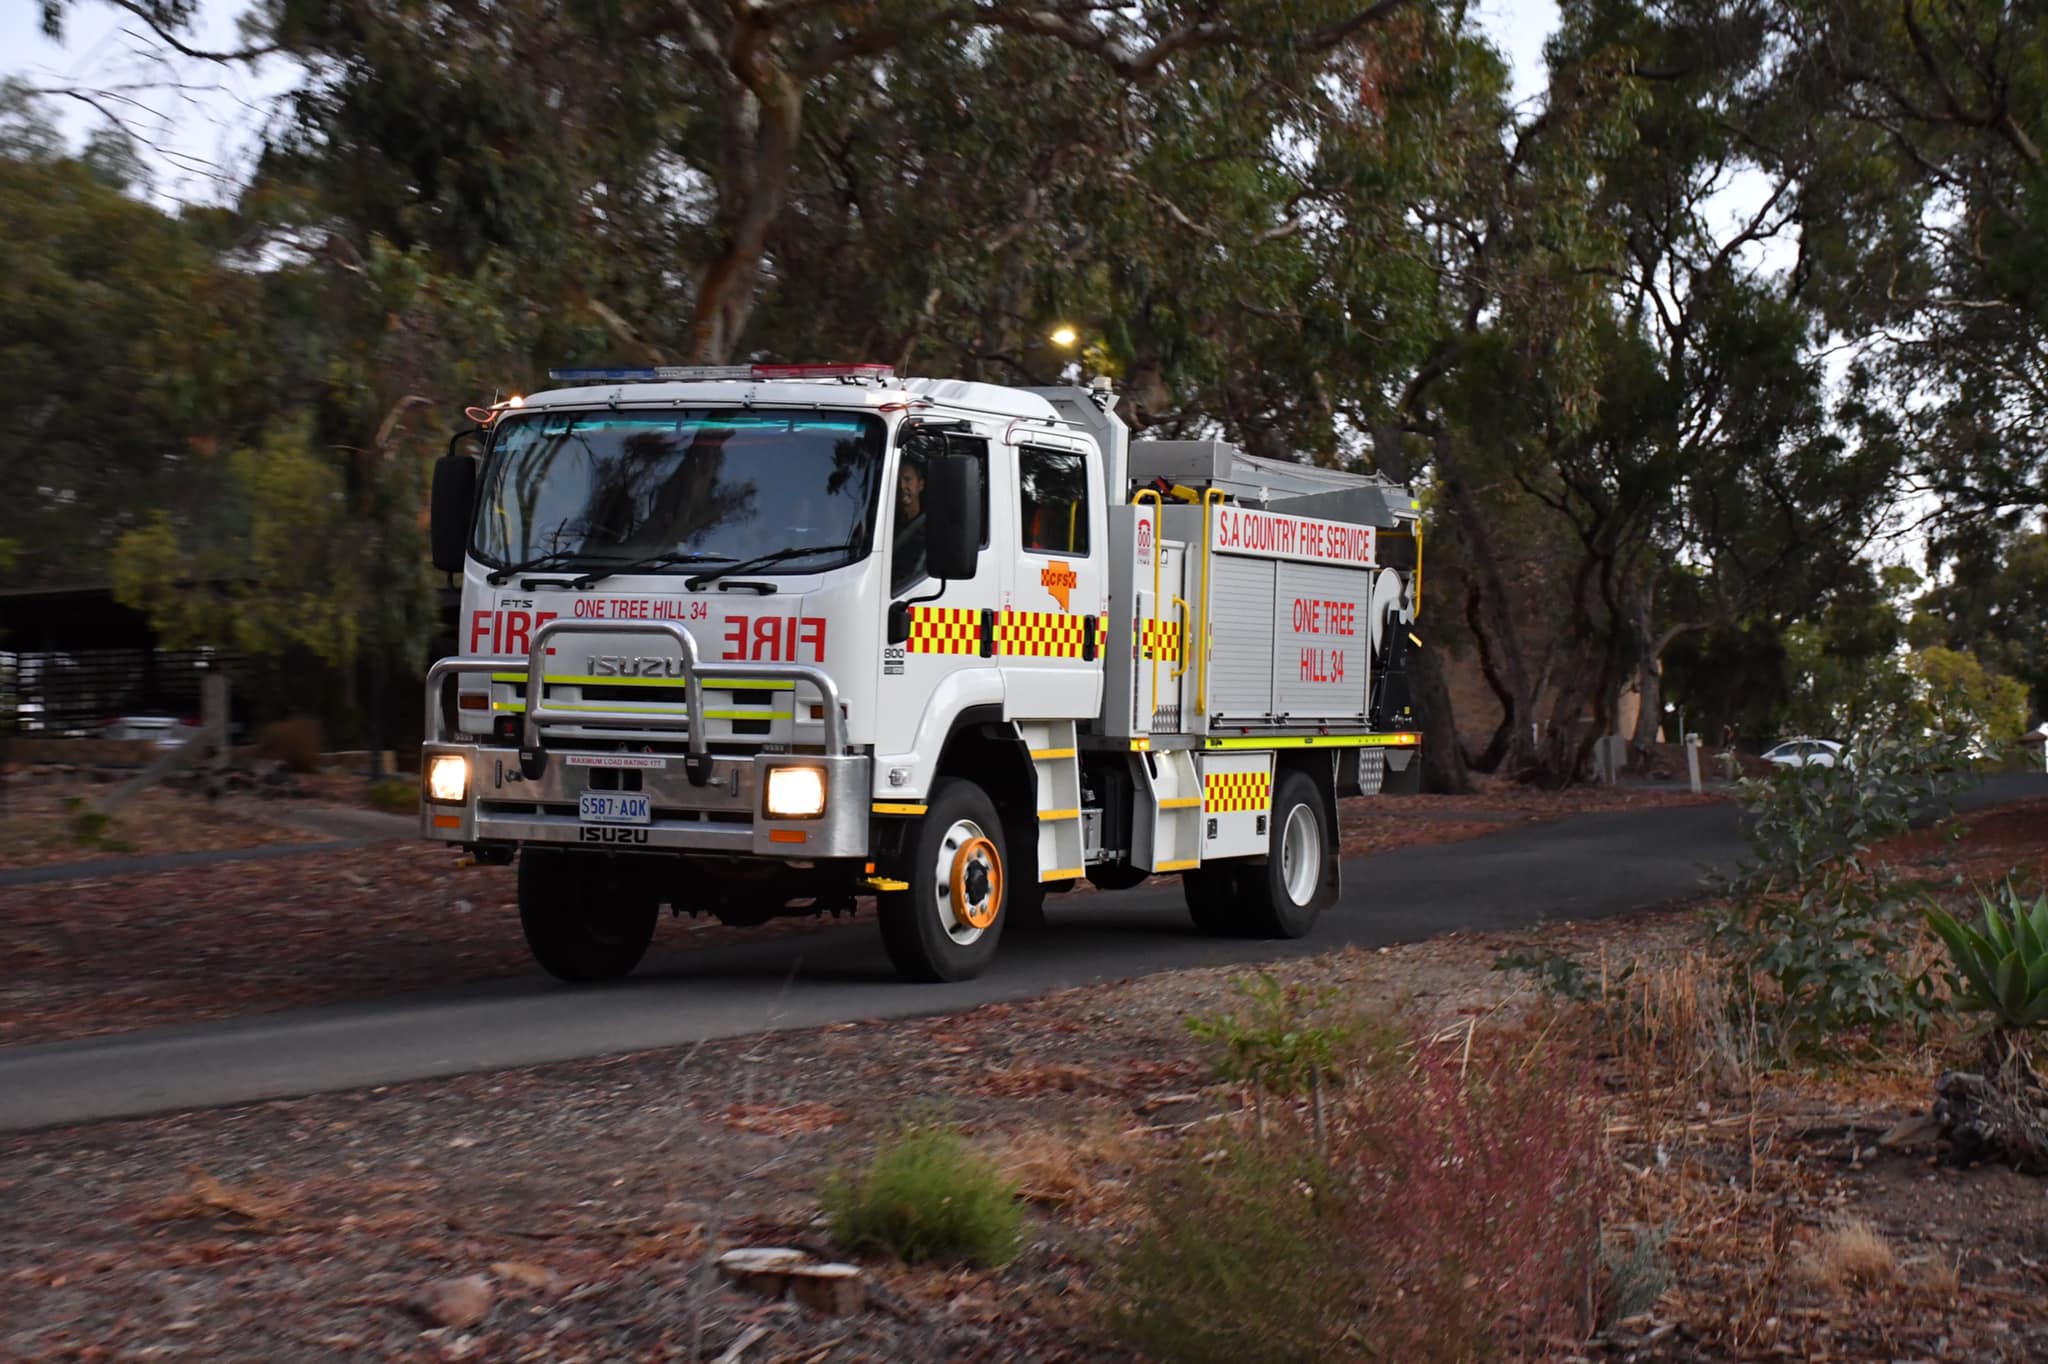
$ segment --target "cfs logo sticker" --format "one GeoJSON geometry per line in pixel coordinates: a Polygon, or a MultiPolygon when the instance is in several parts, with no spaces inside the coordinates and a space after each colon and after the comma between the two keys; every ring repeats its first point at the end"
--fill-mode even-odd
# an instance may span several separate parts
{"type": "Polygon", "coordinates": [[[1071,594],[1078,585],[1078,575],[1066,561],[1053,560],[1041,571],[1041,583],[1058,602],[1064,612],[1071,613],[1071,594]]]}

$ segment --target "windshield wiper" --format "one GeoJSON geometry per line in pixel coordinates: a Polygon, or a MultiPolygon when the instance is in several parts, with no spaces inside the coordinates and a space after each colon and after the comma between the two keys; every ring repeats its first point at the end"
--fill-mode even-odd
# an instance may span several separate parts
{"type": "Polygon", "coordinates": [[[845,544],[828,544],[791,547],[760,555],[750,559],[730,563],[725,566],[696,574],[686,580],[685,586],[693,591],[712,581],[739,573],[752,572],[776,563],[805,555],[829,552],[846,552],[850,547],[845,544]]]}
{"type": "Polygon", "coordinates": [[[586,589],[604,578],[627,573],[645,571],[681,564],[729,560],[730,556],[678,551],[669,551],[631,561],[607,563],[600,567],[594,567],[572,580],[571,587],[578,590],[586,589]]]}
{"type": "Polygon", "coordinates": [[[486,575],[488,584],[496,585],[522,573],[563,566],[582,557],[577,551],[556,549],[547,551],[510,565],[492,570],[486,575]]]}

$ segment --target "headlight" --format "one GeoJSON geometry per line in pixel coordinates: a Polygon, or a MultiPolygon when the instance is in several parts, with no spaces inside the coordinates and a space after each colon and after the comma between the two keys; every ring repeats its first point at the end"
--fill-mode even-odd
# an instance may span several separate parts
{"type": "Polygon", "coordinates": [[[460,803],[466,795],[468,768],[466,758],[459,754],[441,754],[430,759],[427,770],[427,786],[429,798],[437,802],[460,803]]]}
{"type": "Polygon", "coordinates": [[[809,818],[821,814],[825,806],[826,790],[824,773],[820,769],[809,767],[778,767],[770,770],[767,777],[766,812],[772,818],[809,818]]]}

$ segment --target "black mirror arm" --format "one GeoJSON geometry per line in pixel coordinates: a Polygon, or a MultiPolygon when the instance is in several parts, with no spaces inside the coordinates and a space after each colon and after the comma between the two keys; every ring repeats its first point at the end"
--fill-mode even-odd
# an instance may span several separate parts
{"type": "Polygon", "coordinates": [[[942,597],[949,584],[949,580],[939,579],[935,590],[926,596],[897,599],[890,604],[887,620],[887,643],[892,644],[902,644],[908,640],[910,633],[910,608],[915,605],[936,601],[942,597]]]}

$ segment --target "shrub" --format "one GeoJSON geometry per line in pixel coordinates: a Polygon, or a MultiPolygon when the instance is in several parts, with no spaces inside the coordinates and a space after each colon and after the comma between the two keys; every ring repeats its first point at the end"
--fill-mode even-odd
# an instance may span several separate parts
{"type": "Polygon", "coordinates": [[[312,774],[318,770],[319,760],[325,749],[325,736],[320,722],[316,717],[300,715],[288,717],[262,726],[257,734],[257,748],[259,755],[266,759],[283,763],[290,771],[301,774],[312,774]]]}
{"type": "Polygon", "coordinates": [[[419,788],[416,782],[404,779],[388,778],[376,781],[369,789],[369,801],[377,809],[392,813],[409,814],[418,813],[420,802],[419,788]]]}
{"type": "Polygon", "coordinates": [[[888,1139],[863,1174],[851,1179],[836,1174],[827,1185],[823,1201],[833,1237],[852,1251],[879,1249],[908,1262],[953,1258],[984,1266],[1003,1265],[1017,1253],[1020,1216],[1015,1187],[992,1161],[972,1151],[957,1132],[944,1128],[905,1128],[888,1139]]]}
{"type": "Polygon", "coordinates": [[[1557,1054],[1539,1053],[1524,1064],[1476,1058],[1470,1068],[1423,1042],[1408,1067],[1356,1078],[1336,1093],[1320,1144],[1296,1105],[1279,1105],[1264,1139],[1229,1138],[1192,1147],[1144,1186],[1148,1226],[1112,1258],[1109,1325],[1126,1343],[1153,1358],[1195,1364],[1251,1364],[1308,1359],[1461,1360],[1540,1354],[1578,1322],[1597,1261],[1604,1178],[1597,1114],[1578,1064],[1557,1054]]]}
{"type": "Polygon", "coordinates": [[[1386,1040],[1384,1025],[1372,1028],[1364,1018],[1334,1014],[1338,991],[1328,988],[1313,992],[1298,983],[1284,983],[1264,971],[1255,978],[1234,978],[1231,989],[1245,1005],[1241,1011],[1187,1019],[1188,1031],[1218,1048],[1217,1073],[1222,1080],[1248,1088],[1263,1131],[1264,1096],[1310,1098],[1314,1131],[1321,1132],[1325,1090],[1343,1082],[1347,1062],[1354,1066],[1386,1040]]]}
{"type": "Polygon", "coordinates": [[[1998,1028],[2015,1033],[2048,1024],[2048,896],[2037,897],[2030,906],[2008,877],[1993,896],[1979,893],[1981,916],[1978,927],[1967,925],[1940,907],[1929,908],[1928,921],[1948,949],[1956,976],[1951,985],[1960,1006],[1989,1014],[1998,1028]]]}
{"type": "Polygon", "coordinates": [[[1795,768],[1740,785],[1746,836],[1754,861],[1723,888],[1730,903],[1709,913],[1709,929],[1731,959],[1731,1002],[1754,1006],[1759,1026],[1785,1053],[1817,1050],[1852,1028],[1877,1033],[1904,1022],[1923,1030],[1930,1020],[1931,982],[1908,962],[1918,930],[1920,902],[1888,867],[1866,857],[1873,845],[1907,830],[1918,813],[1941,810],[1972,775],[1950,744],[1878,737],[1853,742],[1836,766],[1795,768]]]}
{"type": "Polygon", "coordinates": [[[1664,1251],[1675,1223],[1667,1222],[1654,1227],[1634,1228],[1625,1246],[1618,1237],[1605,1242],[1600,1252],[1601,1286],[1598,1315],[1602,1327],[1648,1312],[1671,1284],[1671,1272],[1664,1251]]]}

